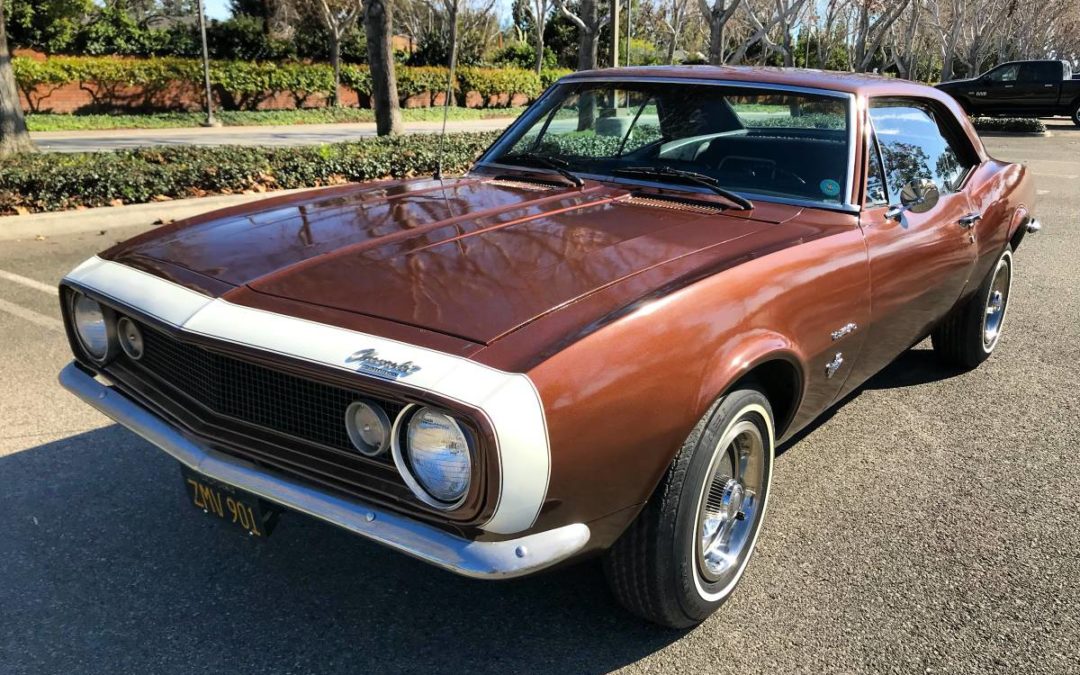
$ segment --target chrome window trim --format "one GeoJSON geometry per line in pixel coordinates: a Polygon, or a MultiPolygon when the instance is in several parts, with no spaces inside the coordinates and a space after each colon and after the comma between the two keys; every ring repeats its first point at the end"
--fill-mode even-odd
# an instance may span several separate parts
{"type": "MultiPolygon", "coordinates": [[[[943,140],[955,151],[957,144],[962,144],[966,154],[976,159],[965,171],[952,189],[951,194],[957,194],[966,190],[971,177],[983,162],[983,156],[978,149],[961,129],[952,128],[942,129],[942,120],[937,118],[946,114],[940,102],[934,99],[909,95],[881,95],[866,98],[866,118],[874,132],[875,140],[878,137],[871,112],[874,101],[891,101],[904,102],[924,109],[935,124],[943,140]]],[[[953,127],[952,123],[946,122],[946,127],[953,127]]]]}
{"type": "MultiPolygon", "coordinates": [[[[569,75],[549,87],[533,105],[538,108],[561,85],[585,82],[616,83],[700,84],[709,86],[778,91],[825,96],[847,100],[847,128],[848,154],[844,202],[836,204],[793,198],[783,198],[750,192],[734,191],[739,195],[764,201],[807,206],[849,212],[859,212],[860,206],[853,201],[854,184],[854,168],[856,156],[856,111],[858,99],[855,93],[827,89],[760,82],[736,81],[723,79],[637,76],[631,77],[619,77],[608,75],[569,75]]],[[[480,157],[473,166],[503,169],[521,169],[515,165],[507,165],[489,161],[488,157],[499,152],[506,140],[518,127],[534,121],[527,110],[523,115],[519,116],[480,157]]],[[[622,182],[610,176],[599,174],[601,180],[612,182],[622,182]]],[[[709,190],[686,187],[687,191],[713,194],[709,190]]],[[[672,184],[644,183],[650,185],[659,185],[671,189],[672,184]]],[[[598,174],[578,174],[596,180],[598,174]]],[[[685,189],[680,185],[678,189],[685,189]]]]}

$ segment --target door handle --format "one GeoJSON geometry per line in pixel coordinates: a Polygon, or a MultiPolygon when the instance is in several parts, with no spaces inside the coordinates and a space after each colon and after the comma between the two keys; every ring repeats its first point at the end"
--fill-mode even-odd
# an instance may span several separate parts
{"type": "Polygon", "coordinates": [[[1052,84],[1043,84],[1044,88],[1050,88],[1055,86],[1055,85],[1051,83],[1052,84]]]}
{"type": "Polygon", "coordinates": [[[971,229],[976,223],[982,219],[982,214],[978,213],[970,213],[959,218],[958,222],[961,227],[965,229],[971,229]]]}

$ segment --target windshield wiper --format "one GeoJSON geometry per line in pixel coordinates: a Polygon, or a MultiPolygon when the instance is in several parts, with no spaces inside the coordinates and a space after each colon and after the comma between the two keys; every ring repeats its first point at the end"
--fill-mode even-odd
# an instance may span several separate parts
{"type": "Polygon", "coordinates": [[[567,168],[571,165],[564,160],[550,157],[531,152],[525,152],[501,156],[495,161],[523,164],[534,164],[558,173],[572,183],[576,187],[583,187],[584,181],[567,168]]]}
{"type": "Polygon", "coordinates": [[[754,204],[749,200],[734,193],[722,186],[717,179],[702,173],[677,169],[666,166],[641,166],[635,167],[617,168],[612,172],[616,174],[637,177],[646,177],[656,179],[662,182],[682,181],[701,185],[735,204],[742,210],[750,210],[754,208],[754,204]]]}

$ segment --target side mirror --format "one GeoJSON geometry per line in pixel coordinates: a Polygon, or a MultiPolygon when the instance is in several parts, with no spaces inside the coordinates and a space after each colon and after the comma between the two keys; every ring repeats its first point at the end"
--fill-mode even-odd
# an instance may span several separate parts
{"type": "Polygon", "coordinates": [[[918,214],[924,213],[934,208],[939,201],[940,193],[935,183],[928,178],[919,178],[908,182],[902,189],[900,195],[901,204],[892,206],[885,213],[886,218],[899,220],[902,214],[909,211],[918,214]]]}

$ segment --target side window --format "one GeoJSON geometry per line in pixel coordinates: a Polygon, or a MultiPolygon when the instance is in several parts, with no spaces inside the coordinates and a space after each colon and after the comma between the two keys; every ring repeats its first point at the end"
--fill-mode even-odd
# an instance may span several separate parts
{"type": "Polygon", "coordinates": [[[870,114],[878,140],[884,167],[886,185],[891,194],[898,195],[905,184],[917,179],[928,178],[935,183],[942,195],[956,191],[972,164],[947,141],[947,135],[929,106],[915,101],[899,100],[879,100],[871,102],[870,114]]]}
{"type": "Polygon", "coordinates": [[[1012,64],[1000,67],[994,70],[988,75],[988,79],[994,82],[1013,82],[1017,80],[1019,68],[1019,64],[1012,64]]]}
{"type": "Polygon", "coordinates": [[[1019,77],[1020,82],[1034,83],[1051,82],[1058,80],[1061,74],[1060,66],[1054,62],[1036,62],[1023,64],[1020,70],[1019,77]]]}
{"type": "Polygon", "coordinates": [[[869,163],[867,178],[865,206],[871,207],[888,205],[888,194],[885,182],[885,174],[876,137],[872,132],[868,137],[867,144],[867,155],[869,163]]]}

